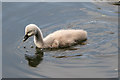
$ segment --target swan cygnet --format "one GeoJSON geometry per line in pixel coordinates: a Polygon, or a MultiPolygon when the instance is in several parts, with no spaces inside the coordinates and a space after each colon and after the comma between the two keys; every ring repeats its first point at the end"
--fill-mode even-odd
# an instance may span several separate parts
{"type": "Polygon", "coordinates": [[[40,29],[37,25],[33,24],[30,24],[26,26],[25,31],[25,35],[23,41],[23,42],[27,40],[29,37],[34,36],[34,41],[35,45],[39,48],[60,48],[69,47],[71,46],[87,40],[87,32],[83,30],[79,30],[78,28],[78,30],[74,29],[60,30],[54,32],[50,34],[43,39],[43,37],[42,33],[40,29]]]}

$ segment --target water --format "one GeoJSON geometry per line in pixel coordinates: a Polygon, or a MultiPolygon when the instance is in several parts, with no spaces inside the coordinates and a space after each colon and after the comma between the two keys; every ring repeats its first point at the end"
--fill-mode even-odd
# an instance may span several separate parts
{"type": "Polygon", "coordinates": [[[3,66],[2,64],[3,69],[2,76],[5,78],[114,78],[118,76],[118,70],[117,72],[118,66],[118,18],[117,20],[118,14],[118,6],[107,3],[96,3],[86,2],[74,3],[76,2],[70,3],[51,3],[27,3],[23,2],[15,3],[10,3],[4,2],[2,8],[3,6],[3,12],[2,10],[3,18],[3,26],[2,33],[3,39],[2,37],[3,43],[3,57],[2,55],[3,61],[3,66]],[[33,42],[33,37],[29,39],[26,43],[23,43],[22,41],[24,34],[24,29],[26,25],[30,24],[31,23],[35,23],[33,24],[39,25],[43,33],[44,37],[54,31],[61,29],[73,28],[74,29],[83,29],[87,31],[88,33],[88,39],[87,44],[83,45],[77,45],[70,48],[65,49],[51,50],[43,50],[43,52],[35,48],[35,46],[33,42]]]}

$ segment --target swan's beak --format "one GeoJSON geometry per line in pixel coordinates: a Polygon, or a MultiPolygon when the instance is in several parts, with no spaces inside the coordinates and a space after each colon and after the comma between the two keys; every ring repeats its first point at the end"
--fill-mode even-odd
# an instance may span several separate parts
{"type": "Polygon", "coordinates": [[[24,42],[30,37],[27,35],[25,35],[23,41],[24,42]]]}

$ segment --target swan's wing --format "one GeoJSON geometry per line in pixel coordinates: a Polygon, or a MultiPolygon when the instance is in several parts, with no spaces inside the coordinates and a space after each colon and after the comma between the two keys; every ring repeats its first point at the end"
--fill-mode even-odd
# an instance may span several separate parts
{"type": "Polygon", "coordinates": [[[82,30],[61,30],[57,31],[49,35],[45,38],[44,39],[44,43],[48,46],[52,46],[50,47],[56,46],[54,47],[63,46],[71,46],[72,44],[76,44],[76,41],[81,41],[85,39],[86,39],[87,35],[86,31],[82,30]]]}

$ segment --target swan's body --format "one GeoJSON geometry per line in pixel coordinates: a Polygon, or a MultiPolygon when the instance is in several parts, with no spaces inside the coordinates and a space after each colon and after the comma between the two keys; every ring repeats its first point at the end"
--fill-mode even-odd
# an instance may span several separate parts
{"type": "Polygon", "coordinates": [[[55,48],[64,47],[68,47],[78,43],[82,41],[88,40],[87,39],[87,32],[83,30],[67,29],[69,30],[59,30],[52,33],[47,36],[43,39],[43,36],[41,30],[34,24],[30,24],[26,26],[25,30],[25,34],[24,41],[25,41],[30,37],[34,35],[34,41],[35,45],[39,48],[55,48]]]}

